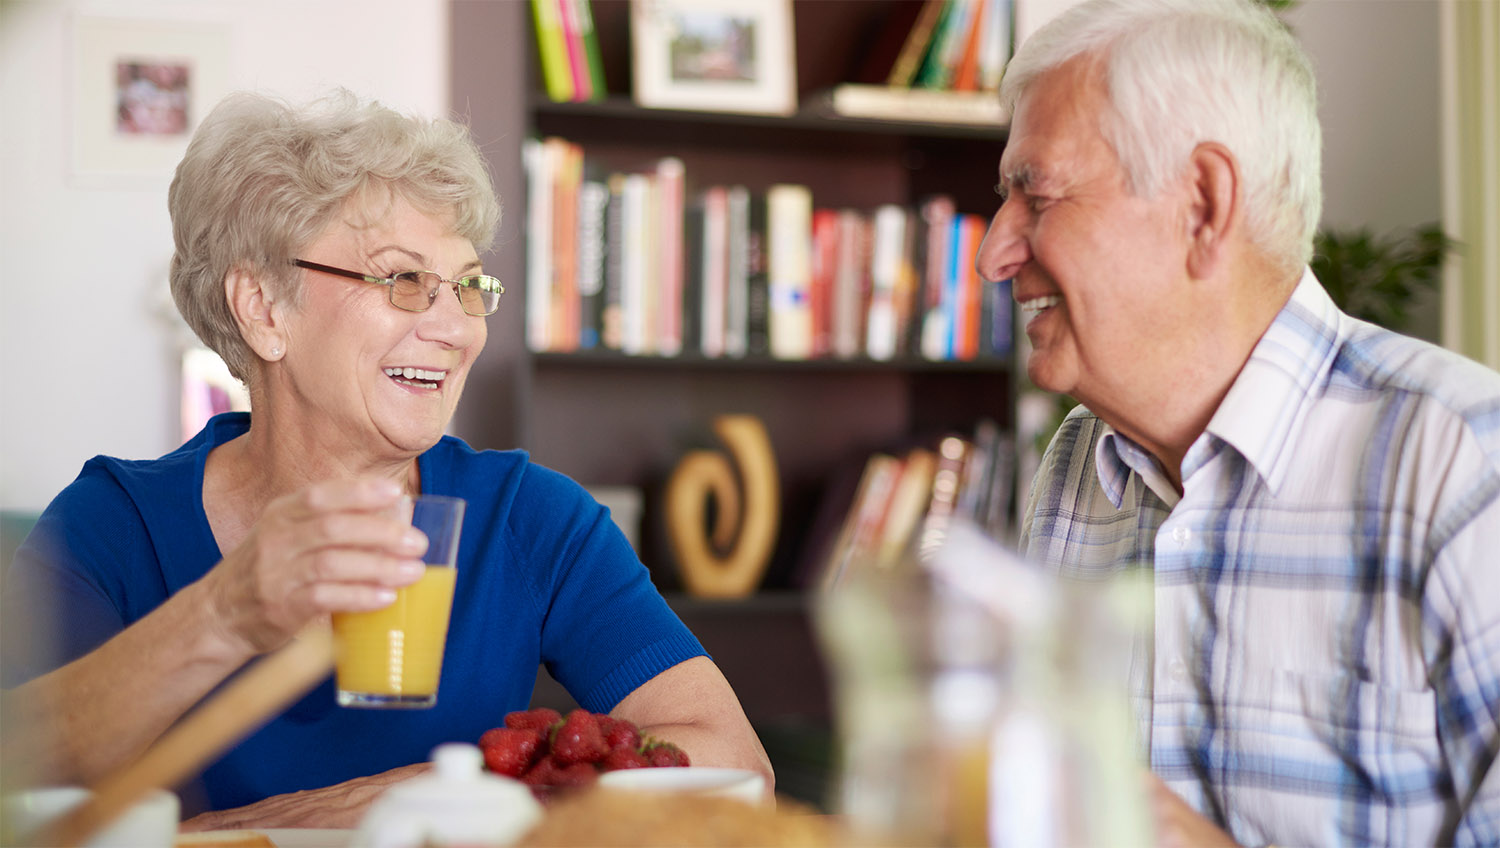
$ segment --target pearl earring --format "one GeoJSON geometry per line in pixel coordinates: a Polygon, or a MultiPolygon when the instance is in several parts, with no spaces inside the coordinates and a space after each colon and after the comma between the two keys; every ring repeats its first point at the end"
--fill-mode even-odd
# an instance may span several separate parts
{"type": "Polygon", "coordinates": [[[281,347],[277,346],[273,346],[270,351],[270,355],[273,357],[280,357],[282,353],[281,347]]]}

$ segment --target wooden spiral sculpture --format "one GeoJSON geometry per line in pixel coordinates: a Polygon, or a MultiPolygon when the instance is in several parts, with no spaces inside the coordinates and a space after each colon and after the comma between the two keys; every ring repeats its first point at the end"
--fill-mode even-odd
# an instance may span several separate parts
{"type": "Polygon", "coordinates": [[[759,418],[747,415],[724,415],[714,419],[713,428],[735,462],[733,468],[723,452],[715,450],[695,450],[684,456],[671,475],[666,488],[666,522],[670,542],[688,592],[697,596],[726,598],[743,597],[755,591],[768,564],[779,524],[779,486],[774,456],[767,432],[759,418]],[[712,501],[715,506],[711,538],[709,533],[708,505],[712,501]]]}

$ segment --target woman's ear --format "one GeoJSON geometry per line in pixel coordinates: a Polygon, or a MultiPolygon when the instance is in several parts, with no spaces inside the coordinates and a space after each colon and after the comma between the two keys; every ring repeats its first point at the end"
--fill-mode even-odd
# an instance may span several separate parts
{"type": "Polygon", "coordinates": [[[1189,212],[1189,230],[1188,273],[1195,279],[1206,279],[1215,275],[1225,261],[1230,261],[1232,238],[1237,237],[1243,218],[1238,164],[1232,152],[1218,142],[1204,142],[1195,148],[1190,158],[1191,202],[1189,212]]]}
{"type": "Polygon", "coordinates": [[[278,361],[286,352],[286,334],[279,302],[267,286],[264,274],[243,265],[236,265],[225,276],[226,299],[245,342],[262,360],[278,361]]]}

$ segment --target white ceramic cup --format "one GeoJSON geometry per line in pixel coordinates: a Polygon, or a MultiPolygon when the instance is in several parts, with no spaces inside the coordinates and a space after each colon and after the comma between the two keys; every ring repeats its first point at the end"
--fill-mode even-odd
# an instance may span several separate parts
{"type": "Polygon", "coordinates": [[[637,792],[694,794],[730,798],[754,804],[764,802],[765,778],[757,772],[742,769],[688,766],[624,769],[602,773],[599,778],[599,785],[606,788],[637,792]]]}
{"type": "MultiPolygon", "coordinates": [[[[180,812],[179,798],[170,791],[159,789],[150,792],[88,841],[85,848],[111,848],[115,846],[131,846],[135,848],[172,848],[176,839],[180,812]]],[[[27,838],[46,824],[84,802],[91,794],[89,790],[79,787],[48,787],[21,791],[3,798],[4,830],[9,840],[6,844],[19,848],[35,844],[27,838]]]]}

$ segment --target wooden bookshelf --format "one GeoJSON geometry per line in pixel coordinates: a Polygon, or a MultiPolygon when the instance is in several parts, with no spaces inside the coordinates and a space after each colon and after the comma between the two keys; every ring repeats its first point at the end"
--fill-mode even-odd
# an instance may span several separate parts
{"type": "MultiPolygon", "coordinates": [[[[593,0],[610,96],[598,103],[552,103],[540,93],[527,3],[452,0],[453,65],[452,101],[484,148],[506,208],[500,236],[483,261],[508,287],[501,311],[490,319],[488,347],[475,367],[453,430],[478,448],[525,447],[535,459],[588,485],[629,485],[645,492],[641,555],[670,600],[719,662],[755,721],[804,718],[827,727],[828,688],[804,596],[790,588],[817,555],[814,525],[831,482],[857,474],[869,452],[935,442],[946,431],[970,432],[982,417],[1014,428],[1015,374],[1009,357],[965,362],[842,360],[708,359],[699,355],[631,357],[616,353],[536,354],[525,349],[525,185],[520,143],[529,135],[559,134],[619,168],[644,168],[666,154],[683,159],[692,188],[738,182],[757,192],[778,181],[809,185],[818,205],[870,209],[891,202],[914,206],[927,195],[948,193],[961,211],[989,215],[999,203],[992,190],[1004,129],[838,118],[819,108],[815,94],[847,79],[862,46],[891,6],[881,0],[822,0],[795,3],[798,93],[806,105],[791,117],[638,108],[630,100],[628,8],[623,0],[593,0]],[[657,509],[662,485],[685,450],[711,444],[709,422],[720,413],[752,413],[764,420],[775,448],[783,496],[781,531],[762,595],[740,602],[706,602],[681,595],[657,509]]],[[[557,696],[544,685],[538,699],[557,696]]]]}

